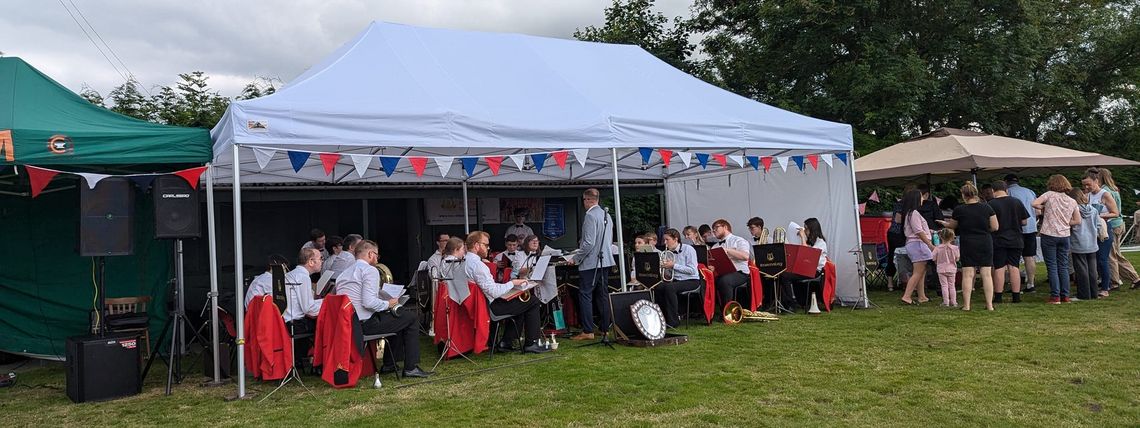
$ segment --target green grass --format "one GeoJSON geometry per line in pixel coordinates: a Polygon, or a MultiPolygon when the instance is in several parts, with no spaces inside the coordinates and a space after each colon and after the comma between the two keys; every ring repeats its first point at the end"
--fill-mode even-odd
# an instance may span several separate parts
{"type": "MultiPolygon", "coordinates": [[[[0,390],[0,409],[6,416],[5,425],[178,425],[182,426],[289,425],[579,425],[710,425],[1011,426],[1134,426],[1140,422],[1140,292],[1119,291],[1107,299],[1056,306],[1044,304],[1048,291],[1027,295],[1024,304],[1000,304],[995,312],[983,311],[978,290],[973,313],[940,308],[933,302],[914,307],[897,305],[898,293],[876,292],[870,296],[881,308],[855,311],[841,308],[820,316],[792,315],[775,322],[683,327],[690,343],[663,348],[573,348],[566,340],[554,359],[447,381],[396,389],[402,383],[386,375],[383,390],[371,389],[371,379],[363,379],[357,389],[334,391],[316,377],[304,376],[317,397],[306,395],[300,387],[290,385],[260,405],[254,401],[224,402],[236,387],[202,388],[195,377],[176,387],[173,396],[163,396],[164,367],[159,365],[139,396],[103,403],[72,404],[63,393],[64,373],[59,366],[20,372],[20,387],[0,390]]],[[[438,373],[442,377],[539,357],[510,354],[489,361],[486,355],[475,357],[478,367],[462,360],[444,362],[438,373]]],[[[263,396],[276,385],[250,382],[249,389],[263,396]]],[[[429,367],[435,351],[427,351],[423,357],[429,367]]]]}

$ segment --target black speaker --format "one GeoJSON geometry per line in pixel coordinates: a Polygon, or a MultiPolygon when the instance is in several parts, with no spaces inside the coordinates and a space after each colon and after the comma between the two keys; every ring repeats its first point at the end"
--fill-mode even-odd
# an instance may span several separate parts
{"type": "Polygon", "coordinates": [[[140,348],[142,344],[137,334],[110,334],[103,336],[79,336],[69,337],[66,342],[66,393],[73,402],[103,401],[137,394],[141,392],[140,365],[140,348]]]}
{"type": "Polygon", "coordinates": [[[134,207],[134,192],[128,179],[123,177],[110,177],[100,180],[93,190],[84,184],[80,186],[80,256],[113,256],[133,254],[133,225],[132,218],[134,207]]]}
{"type": "Polygon", "coordinates": [[[155,237],[160,239],[167,238],[198,238],[201,234],[201,225],[199,213],[199,203],[198,192],[190,186],[188,182],[179,176],[169,175],[163,175],[156,178],[153,187],[155,218],[155,237]]]}
{"type": "Polygon", "coordinates": [[[637,328],[630,307],[639,300],[643,300],[653,301],[653,296],[650,290],[637,290],[639,291],[617,292],[609,294],[613,320],[616,332],[618,338],[646,339],[637,328]]]}

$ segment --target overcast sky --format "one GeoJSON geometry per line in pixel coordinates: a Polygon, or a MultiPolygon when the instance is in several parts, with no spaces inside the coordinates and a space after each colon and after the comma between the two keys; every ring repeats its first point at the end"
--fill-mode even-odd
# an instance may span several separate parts
{"type": "MultiPolygon", "coordinates": [[[[287,82],[353,37],[373,20],[442,28],[520,33],[570,39],[576,28],[602,24],[609,0],[295,0],[284,1],[156,0],[5,0],[0,8],[0,51],[5,56],[18,56],[77,93],[85,84],[105,95],[124,80],[74,21],[78,20],[97,43],[101,37],[146,88],[173,84],[178,74],[198,70],[206,72],[211,86],[226,96],[236,96],[242,87],[258,76],[277,77],[287,82]]],[[[668,16],[689,16],[690,0],[656,0],[657,9],[668,16]]]]}

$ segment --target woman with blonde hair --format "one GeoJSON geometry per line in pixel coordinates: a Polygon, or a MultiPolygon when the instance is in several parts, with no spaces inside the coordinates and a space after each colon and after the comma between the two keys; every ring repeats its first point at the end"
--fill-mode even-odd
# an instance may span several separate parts
{"type": "Polygon", "coordinates": [[[1033,201],[1031,205],[1040,215],[1042,220],[1039,232],[1044,261],[1046,265],[1050,287],[1050,304],[1057,304],[1070,301],[1069,270],[1071,226],[1081,225],[1081,220],[1077,202],[1066,194],[1073,188],[1068,179],[1062,175],[1055,174],[1048,179],[1046,192],[1033,201]]]}
{"type": "Polygon", "coordinates": [[[962,278],[963,310],[969,311],[971,304],[971,294],[976,273],[981,275],[984,295],[987,310],[993,310],[993,296],[994,292],[993,275],[993,245],[991,233],[998,230],[999,226],[996,214],[989,204],[982,201],[978,188],[969,181],[959,189],[964,203],[953,210],[952,219],[941,221],[944,226],[955,230],[959,236],[960,259],[962,278]]]}
{"type": "MultiPolygon", "coordinates": [[[[1126,229],[1122,215],[1107,220],[1108,226],[1111,230],[1113,238],[1111,251],[1109,255],[1108,268],[1112,284],[1118,286],[1127,281],[1133,289],[1140,288],[1140,275],[1128,259],[1123,256],[1121,249],[1126,229]]],[[[1112,197],[1118,210],[1122,214],[1122,201],[1119,189],[1114,181],[1111,171],[1106,168],[1098,168],[1099,174],[1103,186],[1112,197]]]]}

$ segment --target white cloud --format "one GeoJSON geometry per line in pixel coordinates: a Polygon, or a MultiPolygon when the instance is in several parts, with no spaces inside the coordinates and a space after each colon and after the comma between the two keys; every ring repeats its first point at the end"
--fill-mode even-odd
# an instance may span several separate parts
{"type": "MultiPolygon", "coordinates": [[[[210,86],[228,96],[236,95],[244,85],[260,75],[289,81],[365,28],[372,20],[454,29],[520,33],[569,39],[576,28],[602,24],[609,0],[305,0],[278,2],[263,0],[228,1],[214,0],[188,1],[64,0],[63,5],[75,4],[98,33],[146,87],[174,84],[178,74],[201,70],[211,77],[210,86]]],[[[18,56],[77,93],[85,84],[105,95],[123,80],[80,29],[60,2],[17,0],[0,15],[0,50],[7,56],[18,56]]],[[[657,0],[657,9],[669,16],[688,16],[691,0],[657,0]]]]}

